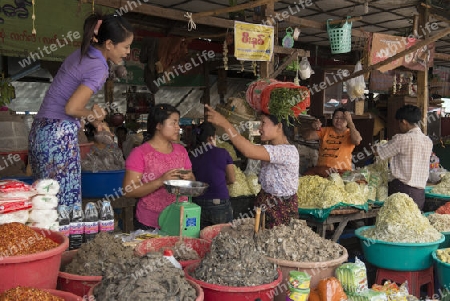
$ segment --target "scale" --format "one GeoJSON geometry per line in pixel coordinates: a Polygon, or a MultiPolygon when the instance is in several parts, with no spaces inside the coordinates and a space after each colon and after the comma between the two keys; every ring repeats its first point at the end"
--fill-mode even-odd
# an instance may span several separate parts
{"type": "Polygon", "coordinates": [[[193,203],[192,202],[192,197],[196,197],[201,195],[205,192],[209,185],[205,183],[197,181],[179,180],[171,180],[167,181],[164,181],[164,186],[169,193],[176,195],[176,202],[171,204],[164,209],[161,213],[158,220],[161,235],[191,237],[198,238],[200,233],[200,223],[201,207],[193,203]],[[182,196],[188,197],[188,201],[180,202],[178,198],[182,196]]]}

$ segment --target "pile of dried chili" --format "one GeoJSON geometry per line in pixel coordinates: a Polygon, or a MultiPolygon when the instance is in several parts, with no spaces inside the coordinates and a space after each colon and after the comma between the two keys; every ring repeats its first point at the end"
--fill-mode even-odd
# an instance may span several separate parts
{"type": "Polygon", "coordinates": [[[0,225],[0,258],[2,257],[24,255],[32,254],[41,252],[56,248],[59,244],[39,233],[38,233],[31,228],[21,223],[14,222],[0,225]]]}
{"type": "Polygon", "coordinates": [[[48,292],[36,288],[20,287],[21,286],[14,288],[10,289],[0,294],[0,301],[21,301],[25,300],[30,301],[64,301],[64,299],[60,297],[55,296],[48,292]]]}

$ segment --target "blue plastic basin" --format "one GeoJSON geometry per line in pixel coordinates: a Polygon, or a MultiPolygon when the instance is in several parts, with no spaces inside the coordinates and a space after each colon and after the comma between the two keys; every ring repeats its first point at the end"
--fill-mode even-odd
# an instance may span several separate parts
{"type": "Polygon", "coordinates": [[[443,288],[449,288],[450,286],[450,264],[442,261],[437,257],[436,251],[433,251],[432,256],[433,259],[436,264],[436,272],[440,286],[443,288]]]}
{"type": "Polygon", "coordinates": [[[440,239],[434,242],[426,243],[397,243],[377,240],[368,238],[362,235],[361,233],[375,226],[366,226],[360,228],[355,231],[355,235],[359,238],[366,260],[370,263],[377,267],[397,271],[417,271],[426,269],[432,266],[433,262],[432,256],[432,252],[438,249],[440,243],[444,242],[445,238],[443,234],[440,239]]]}
{"type": "Polygon", "coordinates": [[[82,198],[102,198],[106,197],[113,198],[122,197],[121,191],[122,183],[125,174],[125,170],[118,170],[114,171],[107,171],[91,172],[83,171],[81,174],[81,182],[82,198]]]}

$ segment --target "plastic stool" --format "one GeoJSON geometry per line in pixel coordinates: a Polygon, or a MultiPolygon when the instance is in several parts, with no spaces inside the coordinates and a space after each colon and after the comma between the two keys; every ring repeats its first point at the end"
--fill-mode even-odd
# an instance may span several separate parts
{"type": "Polygon", "coordinates": [[[416,271],[397,271],[379,268],[377,268],[376,279],[376,284],[383,285],[382,280],[390,280],[399,284],[401,284],[408,280],[408,287],[409,293],[420,299],[420,290],[421,286],[427,284],[427,296],[429,297],[433,296],[434,292],[434,286],[433,265],[429,268],[424,270],[416,271]]]}

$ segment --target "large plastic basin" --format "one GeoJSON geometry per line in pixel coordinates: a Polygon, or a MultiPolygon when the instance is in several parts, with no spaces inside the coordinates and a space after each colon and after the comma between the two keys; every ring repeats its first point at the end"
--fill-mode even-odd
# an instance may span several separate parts
{"type": "Polygon", "coordinates": [[[343,251],[343,255],[336,259],[328,261],[320,262],[298,262],[276,259],[274,258],[266,257],[269,261],[274,263],[278,265],[282,272],[283,280],[280,286],[281,289],[274,299],[276,301],[285,301],[288,294],[288,289],[283,289],[288,287],[289,272],[294,270],[298,271],[302,271],[308,273],[311,277],[310,284],[310,288],[313,289],[318,285],[319,281],[325,278],[335,276],[335,269],[348,260],[348,253],[345,247],[341,247],[343,251]]]}
{"type": "MultiPolygon", "coordinates": [[[[432,257],[435,263],[436,269],[436,274],[438,279],[439,285],[440,283],[441,288],[447,288],[447,290],[450,286],[450,264],[442,261],[437,257],[436,251],[432,251],[432,257]]],[[[437,288],[434,289],[437,291],[437,288]]]]}
{"type": "Polygon", "coordinates": [[[57,290],[49,289],[43,289],[46,291],[50,293],[55,296],[60,297],[64,299],[64,301],[85,301],[82,296],[79,296],[69,292],[57,290]]]}
{"type": "Polygon", "coordinates": [[[445,240],[444,234],[438,241],[427,243],[397,243],[378,240],[368,238],[362,235],[362,232],[375,226],[366,226],[356,229],[355,234],[360,240],[360,241],[364,255],[367,261],[377,267],[397,271],[417,271],[426,269],[432,266],[433,262],[432,257],[432,252],[438,249],[439,245],[445,240]]]}
{"type": "Polygon", "coordinates": [[[89,153],[91,148],[94,144],[92,141],[91,143],[89,143],[79,144],[80,152],[80,156],[82,160],[86,158],[88,153],[89,153]]]}
{"type": "MultiPolygon", "coordinates": [[[[197,294],[197,298],[193,301],[203,301],[204,299],[204,292],[200,285],[199,285],[193,281],[188,279],[186,279],[195,289],[197,294]]],[[[90,289],[87,296],[87,300],[92,301],[103,301],[100,299],[97,300],[95,297],[94,292],[95,287],[99,285],[100,284],[97,284],[90,289]]]]}
{"type": "MultiPolygon", "coordinates": [[[[62,291],[70,292],[78,296],[85,296],[89,292],[90,288],[94,286],[100,282],[103,276],[83,276],[65,272],[59,271],[58,275],[57,284],[57,288],[62,291]]],[[[62,269],[71,262],[76,255],[78,250],[71,250],[63,253],[61,259],[61,265],[60,269],[62,269]]]]}
{"type": "Polygon", "coordinates": [[[272,301],[275,295],[279,293],[280,288],[278,288],[283,279],[281,270],[278,268],[278,278],[274,281],[272,283],[248,287],[242,287],[226,286],[211,284],[194,278],[189,274],[195,270],[199,263],[193,263],[185,268],[185,274],[187,279],[196,283],[202,288],[204,292],[205,300],[236,301],[252,301],[258,298],[262,301],[272,301]]]}
{"type": "MultiPolygon", "coordinates": [[[[135,248],[135,253],[140,256],[144,256],[146,254],[150,252],[158,251],[162,250],[166,248],[174,248],[175,244],[179,242],[179,237],[168,236],[170,237],[153,238],[145,240],[139,243],[135,248]]],[[[193,263],[198,262],[210,251],[211,242],[203,239],[197,238],[183,238],[183,243],[189,248],[193,249],[198,255],[200,259],[193,260],[189,260],[179,261],[183,268],[193,263]]]]}
{"type": "Polygon", "coordinates": [[[57,247],[46,251],[28,255],[12,256],[4,257],[0,258],[0,293],[11,288],[19,286],[24,286],[45,289],[56,289],[57,283],[57,279],[60,266],[62,253],[68,248],[69,243],[68,238],[61,233],[45,229],[30,227],[35,231],[41,234],[59,244],[57,247]]]}
{"type": "Polygon", "coordinates": [[[117,170],[115,171],[105,171],[93,172],[83,171],[81,174],[81,182],[82,198],[104,198],[112,199],[124,196],[120,193],[122,186],[122,182],[125,174],[125,170],[117,170]]]}
{"type": "Polygon", "coordinates": [[[231,227],[231,223],[225,223],[221,224],[217,224],[212,226],[208,226],[204,228],[200,231],[200,238],[203,239],[207,240],[211,242],[220,232],[224,227],[231,227]]]}

